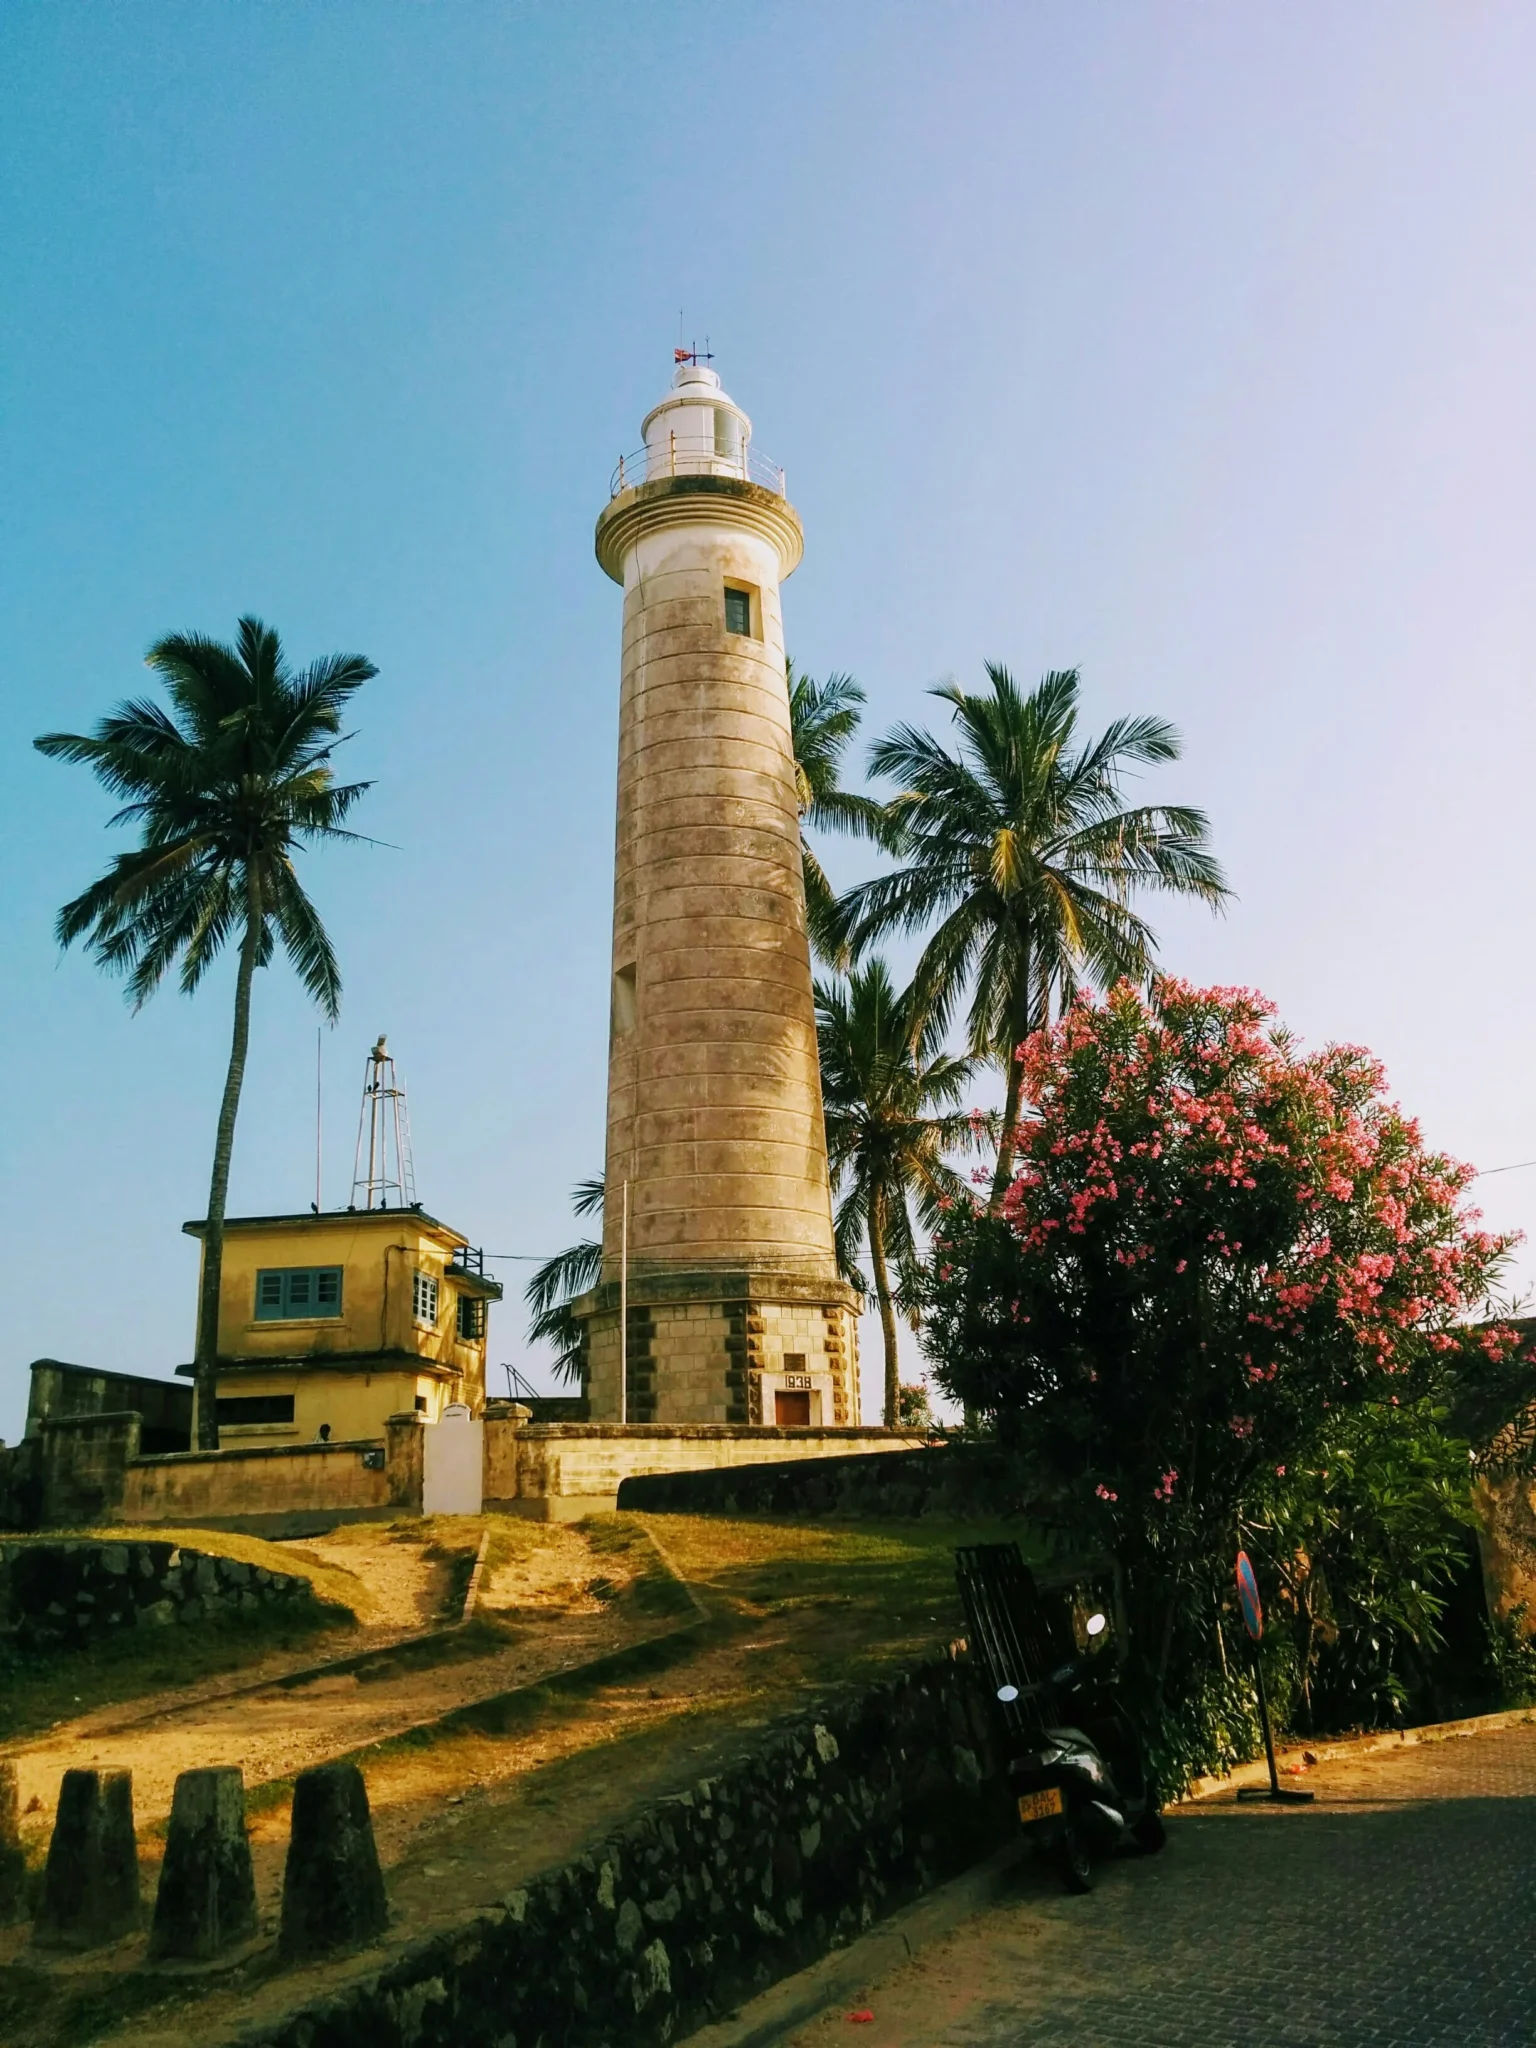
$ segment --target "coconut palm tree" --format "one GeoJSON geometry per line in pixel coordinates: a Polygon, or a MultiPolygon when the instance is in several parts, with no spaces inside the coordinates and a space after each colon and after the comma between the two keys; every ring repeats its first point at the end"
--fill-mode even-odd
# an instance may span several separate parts
{"type": "Polygon", "coordinates": [[[969,989],[968,1037],[971,1050],[1004,1066],[1005,1098],[993,1192],[994,1205],[1010,1181],[1021,1089],[1019,1046],[1083,980],[1104,983],[1149,972],[1156,936],[1131,904],[1138,891],[1191,896],[1219,908],[1228,894],[1203,811],[1175,804],[1122,808],[1121,781],[1131,766],[1177,760],[1181,743],[1174,727],[1154,716],[1115,720],[1097,739],[1079,738],[1079,671],[1052,671],[1026,696],[1004,667],[988,663],[989,690],[973,694],[950,682],[931,693],[951,706],[959,738],[954,752],[928,733],[904,723],[871,749],[871,771],[899,786],[887,814],[902,843],[903,866],[848,893],[833,923],[854,954],[883,933],[917,933],[936,923],[913,978],[918,1012],[931,1009],[942,1026],[969,989]]]}
{"type": "MultiPolygon", "coordinates": [[[[556,1348],[555,1372],[576,1381],[581,1377],[581,1328],[571,1311],[571,1303],[598,1282],[601,1275],[602,1244],[599,1238],[579,1242],[540,1265],[525,1286],[525,1299],[534,1313],[528,1330],[531,1341],[550,1341],[556,1348]]],[[[605,1186],[603,1176],[579,1182],[573,1192],[572,1204],[575,1215],[602,1214],[605,1186]]]]}
{"type": "MultiPolygon", "coordinates": [[[[848,674],[834,674],[822,683],[797,672],[792,662],[786,662],[792,743],[802,827],[846,833],[884,844],[888,835],[885,808],[874,799],[844,790],[839,783],[842,758],[857,730],[866,695],[848,674]]],[[[843,938],[836,924],[836,896],[814,851],[801,839],[808,929],[813,948],[831,965],[843,964],[843,938]]]]}
{"type": "Polygon", "coordinates": [[[342,825],[368,783],[337,784],[330,765],[347,701],[378,670],[359,654],[332,655],[295,674],[287,665],[278,635],[255,617],[244,617],[234,647],[197,635],[171,635],[155,643],[145,659],[168,688],[170,709],[147,697],[124,702],[89,735],[46,733],[34,743],[46,756],[85,764],[114,796],[126,800],[110,822],[136,826],[140,844],[116,856],[102,876],[60,910],[55,931],[62,947],[82,938],[99,966],[125,975],[133,1009],[141,1008],[177,960],[182,991],[193,992],[228,941],[238,945],[232,1043],[217,1124],[206,1221],[195,1359],[199,1447],[215,1449],[218,1318],[226,1203],[235,1126],[248,1048],[253,979],[280,941],[303,984],[332,1021],[338,1014],[341,980],[330,940],[294,869],[295,854],[315,842],[359,838],[342,825]]]}
{"type": "Polygon", "coordinates": [[[867,1292],[857,1260],[867,1246],[884,1347],[884,1422],[897,1427],[900,1410],[896,1309],[914,1298],[919,1249],[914,1223],[931,1230],[945,1204],[968,1198],[966,1182],[946,1161],[945,1154],[972,1149],[995,1131],[996,1120],[965,1113],[958,1106],[975,1070],[976,1059],[945,1054],[936,1013],[917,1009],[911,991],[897,995],[884,962],[875,957],[844,980],[816,984],[815,995],[829,1163],[837,1199],[834,1223],[838,1259],[847,1277],[867,1292]]]}

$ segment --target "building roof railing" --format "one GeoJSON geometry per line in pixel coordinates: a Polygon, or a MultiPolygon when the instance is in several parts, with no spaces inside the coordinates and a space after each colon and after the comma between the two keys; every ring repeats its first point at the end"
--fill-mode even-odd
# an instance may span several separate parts
{"type": "Polygon", "coordinates": [[[719,453],[712,439],[693,439],[673,432],[662,442],[653,443],[620,458],[610,480],[610,497],[642,484],[674,476],[708,475],[743,480],[760,486],[787,497],[784,468],[754,451],[748,442],[737,454],[719,453]]]}

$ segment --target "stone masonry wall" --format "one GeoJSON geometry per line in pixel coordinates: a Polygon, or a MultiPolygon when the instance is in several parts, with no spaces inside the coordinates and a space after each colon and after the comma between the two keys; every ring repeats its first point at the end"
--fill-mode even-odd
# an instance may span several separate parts
{"type": "Polygon", "coordinates": [[[342,1517],[389,1509],[392,1499],[385,1447],[366,1441],[265,1445],[133,1460],[126,1471],[120,1514],[123,1521],[179,1523],[223,1519],[279,1529],[285,1516],[322,1509],[342,1517]]]}
{"type": "MultiPolygon", "coordinates": [[[[831,1457],[840,1465],[854,1458],[888,1455],[904,1439],[877,1429],[794,1430],[720,1425],[655,1425],[624,1428],[607,1424],[528,1424],[509,1416],[510,1404],[490,1402],[485,1414],[486,1500],[492,1504],[517,1498],[613,1498],[635,1473],[677,1473],[774,1460],[821,1463],[831,1457]]],[[[923,1438],[906,1439],[914,1448],[923,1438]]]]}
{"type": "Polygon", "coordinates": [[[575,1861],[543,1874],[467,1924],[422,1943],[376,1977],[327,1996],[273,2026],[242,2035],[243,2048],[565,2048],[649,2048],[681,2038],[986,1854],[1008,1837],[1014,1823],[998,1772],[989,1707],[966,1666],[932,1664],[785,1727],[719,1775],[651,1808],[575,1861]]]}
{"type": "Polygon", "coordinates": [[[72,1646],[134,1627],[167,1627],[278,1608],[296,1609],[313,1599],[308,1580],[168,1543],[136,1542],[0,1542],[0,1642],[8,1638],[26,1650],[72,1646]]]}
{"type": "Polygon", "coordinates": [[[721,1461],[712,1469],[683,1470],[681,1459],[674,1468],[626,1478],[618,1490],[618,1508],[632,1512],[740,1515],[769,1514],[814,1518],[830,1516],[911,1518],[927,1514],[953,1516],[1022,1513],[1019,1478],[1005,1456],[986,1447],[955,1443],[895,1450],[886,1432],[869,1432],[875,1440],[871,1455],[829,1456],[787,1464],[748,1454],[731,1466],[721,1461]]]}

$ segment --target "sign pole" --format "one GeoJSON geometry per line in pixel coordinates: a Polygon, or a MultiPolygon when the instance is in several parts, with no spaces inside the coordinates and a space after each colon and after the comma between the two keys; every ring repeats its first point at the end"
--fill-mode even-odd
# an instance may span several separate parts
{"type": "Polygon", "coordinates": [[[1251,1639],[1255,1675],[1269,1781],[1268,1786],[1244,1786],[1237,1789],[1236,1800],[1296,1804],[1311,1803],[1315,1795],[1310,1791],[1279,1785],[1262,1661],[1263,1610],[1251,1561],[1246,1552],[1239,1550],[1236,1567],[1236,1583],[1246,1631],[1251,1639]]]}
{"type": "Polygon", "coordinates": [[[629,1181],[625,1179],[622,1185],[620,1287],[620,1355],[619,1418],[621,1425],[627,1425],[627,1346],[629,1181]]]}

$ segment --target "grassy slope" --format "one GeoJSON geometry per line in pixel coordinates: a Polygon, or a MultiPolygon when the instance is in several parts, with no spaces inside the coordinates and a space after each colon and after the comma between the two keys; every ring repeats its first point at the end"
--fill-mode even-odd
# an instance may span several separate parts
{"type": "Polygon", "coordinates": [[[234,1616],[194,1628],[138,1629],[83,1647],[46,1653],[22,1653],[0,1647],[0,1741],[45,1728],[82,1712],[235,1672],[273,1653],[297,1650],[319,1637],[352,1628],[369,1613],[369,1601],[362,1583],[352,1573],[323,1564],[293,1545],[279,1546],[251,1536],[199,1529],[127,1527],[50,1531],[30,1540],[42,1543],[70,1540],[166,1541],[309,1580],[316,1603],[300,1611],[234,1616]]]}
{"type": "MultiPolygon", "coordinates": [[[[635,1809],[729,1764],[744,1739],[842,1683],[859,1683],[938,1651],[964,1627],[953,1581],[953,1549],[960,1543],[1016,1539],[1029,1557],[1036,1547],[1024,1525],[983,1522],[822,1523],[681,1516],[596,1517],[584,1529],[600,1559],[606,1551],[640,1573],[621,1596],[686,1624],[696,1611],[679,1577],[701,1598],[709,1619],[697,1627],[528,1687],[484,1715],[455,1716],[438,1728],[380,1743],[361,1753],[377,1824],[408,1812],[403,1861],[386,1857],[395,1919],[420,1927],[449,1926],[489,1893],[499,1894],[602,1835],[635,1809]]],[[[0,2031],[30,2048],[74,2048],[145,2005],[163,2003],[167,2023],[192,2034],[197,2003],[239,2005],[247,1993],[200,1983],[176,1987],[133,1974],[104,1986],[16,1980],[0,1971],[0,2008],[11,1990],[29,2025],[0,2031]]],[[[252,1829],[286,1829],[287,1780],[251,1788],[252,1829]]],[[[492,1517],[491,1557],[507,1560],[539,1539],[529,1524],[492,1517]]],[[[456,1550],[468,1543],[470,1523],[410,1532],[456,1550]]],[[[495,1625],[476,1620],[465,1637],[495,1636],[495,1625]]],[[[410,1662],[420,1651],[388,1653],[410,1662]]]]}
{"type": "Polygon", "coordinates": [[[746,1622],[785,1623],[800,1679],[817,1683],[870,1676],[879,1669],[932,1651],[963,1632],[963,1620],[955,1588],[953,1551],[960,1544],[1018,1540],[1028,1560],[1037,1554],[1031,1530],[1019,1523],[943,1520],[805,1523],[774,1518],[728,1520],[716,1517],[660,1515],[639,1518],[678,1572],[746,1622]]]}

